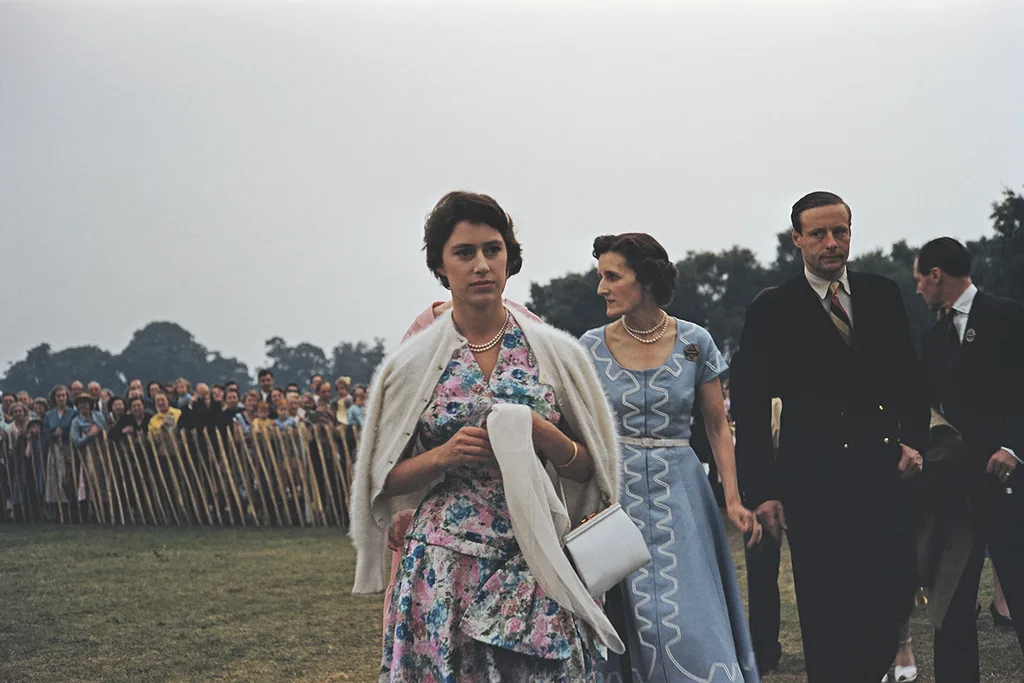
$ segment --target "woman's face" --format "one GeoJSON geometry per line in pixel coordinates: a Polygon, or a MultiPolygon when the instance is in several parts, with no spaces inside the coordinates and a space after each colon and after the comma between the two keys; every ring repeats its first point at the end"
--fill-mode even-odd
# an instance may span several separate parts
{"type": "Polygon", "coordinates": [[[162,413],[166,413],[169,409],[169,402],[166,396],[161,394],[155,400],[155,405],[158,411],[162,413]]]}
{"type": "Polygon", "coordinates": [[[269,418],[270,412],[270,408],[269,404],[263,402],[258,404],[257,411],[258,418],[266,419],[269,418]]]}
{"type": "Polygon", "coordinates": [[[188,393],[186,384],[183,380],[179,380],[175,382],[174,388],[178,395],[182,396],[188,393]]]}
{"type": "Polygon", "coordinates": [[[122,417],[125,413],[125,407],[123,401],[119,400],[115,400],[111,405],[111,410],[112,414],[116,417],[122,417]]]}
{"type": "Polygon", "coordinates": [[[225,394],[226,404],[228,408],[233,410],[237,408],[239,403],[239,397],[237,391],[230,391],[225,394]]]}
{"type": "MultiPolygon", "coordinates": [[[[136,399],[131,402],[131,410],[132,414],[137,420],[141,420],[143,418],[145,411],[144,403],[140,399],[136,399]]],[[[159,406],[159,401],[157,403],[159,406]]],[[[166,398],[165,401],[166,404],[166,398]]]]}
{"type": "Polygon", "coordinates": [[[76,407],[79,415],[86,417],[89,417],[91,414],[91,408],[89,404],[85,402],[80,402],[76,404],[76,407]]]}
{"type": "Polygon", "coordinates": [[[37,416],[41,418],[47,412],[48,408],[48,404],[42,401],[40,401],[35,403],[33,407],[35,412],[37,416]]]}
{"type": "Polygon", "coordinates": [[[214,387],[211,391],[212,396],[212,400],[219,403],[223,402],[225,394],[224,390],[219,387],[214,387]]]}
{"type": "Polygon", "coordinates": [[[162,390],[160,383],[153,382],[147,387],[148,395],[152,400],[156,394],[161,392],[162,390]]]}
{"type": "Polygon", "coordinates": [[[59,389],[55,394],[54,398],[55,402],[58,407],[65,407],[67,403],[68,397],[68,391],[65,389],[59,389]]]}
{"type": "Polygon", "coordinates": [[[245,406],[246,410],[250,413],[254,412],[257,408],[259,403],[259,398],[254,395],[248,395],[245,400],[245,406]]]}
{"type": "Polygon", "coordinates": [[[606,252],[598,258],[598,272],[600,279],[597,291],[598,295],[604,298],[606,303],[606,316],[611,317],[618,317],[626,314],[636,309],[644,302],[646,293],[644,287],[637,282],[635,272],[629,266],[623,256],[614,252],[606,252]]]}
{"type": "Polygon", "coordinates": [[[453,299],[463,301],[469,304],[482,305],[501,299],[507,279],[507,252],[504,240],[499,231],[487,225],[461,221],[455,227],[444,247],[441,266],[438,270],[439,274],[447,278],[453,299]]]}
{"type": "Polygon", "coordinates": [[[271,401],[274,405],[278,405],[284,398],[284,394],[278,389],[272,389],[270,397],[271,401]]]}
{"type": "Polygon", "coordinates": [[[12,405],[12,415],[13,419],[16,424],[23,425],[27,420],[27,410],[26,406],[19,402],[12,405]]]}

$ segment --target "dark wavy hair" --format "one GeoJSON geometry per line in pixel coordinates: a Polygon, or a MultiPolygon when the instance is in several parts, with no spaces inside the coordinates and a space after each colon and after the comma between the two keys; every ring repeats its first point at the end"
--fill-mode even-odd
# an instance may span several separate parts
{"type": "Polygon", "coordinates": [[[967,277],[971,274],[972,260],[972,254],[958,241],[949,237],[941,237],[930,241],[921,247],[917,259],[918,272],[923,275],[928,274],[933,268],[937,267],[947,274],[953,277],[967,277]]]}
{"type": "Polygon", "coordinates": [[[802,234],[803,227],[801,223],[800,216],[805,210],[827,206],[838,205],[844,206],[848,215],[848,222],[852,227],[852,211],[847,203],[840,197],[833,193],[825,191],[816,191],[808,194],[801,198],[792,206],[791,215],[791,223],[794,230],[798,233],[802,234]]]}
{"type": "Polygon", "coordinates": [[[487,225],[500,233],[504,241],[507,254],[507,276],[512,276],[520,272],[522,265],[522,247],[515,238],[513,221],[494,199],[487,195],[460,191],[453,191],[442,197],[426,218],[424,228],[424,248],[428,267],[446,289],[450,288],[448,279],[436,272],[443,266],[443,250],[457,224],[464,221],[474,224],[487,225]]]}
{"type": "Polygon", "coordinates": [[[655,238],[645,233],[625,233],[618,235],[604,235],[595,239],[593,245],[593,257],[597,258],[606,253],[612,252],[621,255],[629,266],[635,273],[637,281],[650,291],[658,305],[662,307],[669,305],[673,298],[678,273],[675,265],[671,262],[665,249],[655,238]]]}

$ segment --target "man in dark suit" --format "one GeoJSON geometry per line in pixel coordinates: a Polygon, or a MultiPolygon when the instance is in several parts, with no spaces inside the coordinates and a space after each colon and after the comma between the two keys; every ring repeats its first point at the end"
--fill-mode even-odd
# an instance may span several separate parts
{"type": "Polygon", "coordinates": [[[792,209],[793,241],[804,257],[804,273],[760,295],[748,308],[740,345],[743,378],[734,384],[733,403],[737,427],[737,457],[742,491],[762,522],[778,541],[787,530],[809,683],[876,683],[886,674],[897,651],[901,622],[910,615],[915,587],[915,544],[906,478],[921,471],[920,449],[927,441],[929,417],[923,377],[898,286],[883,277],[846,271],[851,235],[850,207],[833,193],[815,192],[800,199],[792,209]],[[772,398],[781,399],[782,411],[777,455],[772,440],[772,398]]]}
{"type": "Polygon", "coordinates": [[[986,543],[1004,590],[1018,638],[1024,648],[1024,617],[1024,569],[1024,479],[1018,466],[1024,453],[1024,305],[981,292],[970,280],[971,255],[958,241],[945,237],[931,241],[921,248],[913,270],[919,296],[943,317],[925,336],[922,353],[927,368],[932,403],[960,433],[970,452],[970,497],[974,522],[974,545],[941,627],[935,632],[935,680],[959,683],[979,680],[979,660],[975,608],[986,543]]]}

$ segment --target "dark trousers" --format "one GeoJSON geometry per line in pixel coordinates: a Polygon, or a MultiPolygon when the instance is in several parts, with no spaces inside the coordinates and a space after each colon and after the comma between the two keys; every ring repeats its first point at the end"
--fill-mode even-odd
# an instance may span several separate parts
{"type": "Polygon", "coordinates": [[[759,670],[763,673],[776,667],[781,656],[782,649],[779,641],[781,604],[778,583],[781,550],[778,542],[765,531],[761,544],[752,548],[746,549],[746,560],[748,591],[748,606],[750,629],[753,647],[759,670]]]}
{"type": "Polygon", "coordinates": [[[976,607],[980,577],[983,569],[986,545],[999,578],[1012,616],[1018,640],[1024,650],[1024,514],[1024,477],[1018,475],[1013,478],[1019,482],[1012,494],[1007,494],[991,475],[986,474],[975,487],[972,502],[975,519],[975,542],[965,568],[951,602],[941,629],[935,631],[934,643],[935,683],[969,683],[980,680],[976,607]]]}

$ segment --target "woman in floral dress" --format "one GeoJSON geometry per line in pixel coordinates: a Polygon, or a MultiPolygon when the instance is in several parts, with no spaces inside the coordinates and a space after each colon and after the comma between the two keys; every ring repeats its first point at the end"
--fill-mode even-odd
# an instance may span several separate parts
{"type": "MultiPolygon", "coordinates": [[[[519,270],[521,252],[508,217],[492,198],[455,192],[443,198],[428,218],[425,237],[428,265],[453,295],[453,312],[403,345],[385,366],[371,393],[365,438],[357,462],[353,512],[361,564],[380,554],[361,539],[359,511],[368,507],[360,497],[368,483],[373,506],[406,495],[426,491],[406,534],[386,615],[380,682],[469,683],[499,681],[574,682],[595,680],[595,665],[605,652],[587,623],[549,597],[527,565],[514,533],[500,473],[484,428],[491,408],[501,402],[528,406],[533,412],[532,440],[540,458],[571,487],[613,482],[616,456],[610,410],[603,404],[594,408],[606,422],[611,448],[587,445],[565,423],[579,424],[580,402],[561,404],[559,381],[549,369],[559,362],[548,358],[563,353],[577,358],[586,375],[576,381],[590,384],[604,404],[599,383],[576,341],[524,316],[518,319],[504,307],[502,295],[506,278],[519,270]],[[399,373],[403,385],[423,381],[419,413],[412,413],[407,447],[398,462],[378,445],[376,410],[385,412],[379,429],[389,433],[406,428],[386,419],[389,401],[401,402],[388,374],[416,344],[437,360],[424,372],[399,373]],[[379,470],[368,462],[387,458],[380,483],[369,484],[379,470]]],[[[362,591],[357,577],[356,593],[382,589],[374,575],[372,587],[362,591]]],[[[391,511],[375,518],[385,526],[391,511]]]]}

